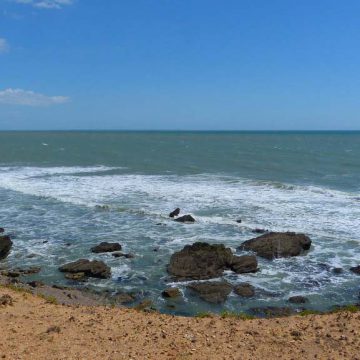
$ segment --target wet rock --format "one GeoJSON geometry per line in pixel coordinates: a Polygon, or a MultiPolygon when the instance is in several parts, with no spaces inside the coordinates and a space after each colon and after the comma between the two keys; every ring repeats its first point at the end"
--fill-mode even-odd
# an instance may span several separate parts
{"type": "Polygon", "coordinates": [[[182,250],[175,253],[171,256],[169,264],[167,268],[168,273],[172,275],[177,280],[195,280],[208,279],[221,276],[224,270],[232,263],[233,255],[231,249],[226,247],[222,244],[217,244],[211,245],[207,243],[198,242],[191,245],[186,245],[182,250]]]}
{"type": "Polygon", "coordinates": [[[268,230],[260,228],[256,228],[252,230],[252,233],[260,234],[267,233],[268,231],[268,230]]]}
{"type": "Polygon", "coordinates": [[[178,218],[174,219],[174,221],[184,223],[194,223],[195,221],[195,219],[190,215],[186,215],[182,216],[178,218]]]}
{"type": "Polygon", "coordinates": [[[66,273],[65,276],[66,279],[76,281],[85,281],[86,279],[85,273],[83,272],[78,272],[76,273],[66,273]]]}
{"type": "Polygon", "coordinates": [[[128,253],[128,254],[120,252],[116,252],[112,253],[112,256],[116,258],[122,257],[127,258],[134,258],[135,256],[134,254],[128,253]]]}
{"type": "Polygon", "coordinates": [[[292,309],[287,307],[276,307],[271,306],[267,307],[251,308],[250,311],[253,315],[260,317],[278,317],[289,316],[295,313],[296,312],[292,309]]]}
{"type": "Polygon", "coordinates": [[[339,267],[335,267],[337,268],[333,268],[333,270],[332,270],[334,274],[339,274],[343,273],[343,269],[339,267]]]}
{"type": "Polygon", "coordinates": [[[111,269],[104,262],[96,260],[91,261],[86,259],[79,259],[79,260],[64,265],[59,267],[59,271],[72,274],[77,273],[84,273],[85,276],[98,278],[109,278],[111,275],[111,269]]]}
{"type": "Polygon", "coordinates": [[[5,229],[1,227],[0,228],[0,233],[4,233],[5,231],[5,229]]]}
{"type": "Polygon", "coordinates": [[[360,265],[353,267],[350,268],[350,272],[351,271],[356,274],[360,275],[360,265]]]}
{"type": "Polygon", "coordinates": [[[237,219],[236,222],[238,223],[242,223],[242,220],[241,219],[237,219]]]}
{"type": "Polygon", "coordinates": [[[246,255],[242,256],[233,256],[229,267],[233,271],[238,274],[245,273],[252,273],[257,271],[258,270],[257,265],[258,265],[257,261],[256,256],[252,255],[246,255]]]}
{"type": "Polygon", "coordinates": [[[215,282],[209,282],[195,283],[189,285],[186,287],[197,293],[200,298],[208,302],[213,303],[221,303],[225,301],[232,290],[232,285],[225,281],[219,281],[215,282]]]}
{"type": "Polygon", "coordinates": [[[0,236],[0,260],[5,259],[8,255],[10,251],[13,244],[13,243],[8,235],[4,235],[6,236],[0,236]]]}
{"type": "Polygon", "coordinates": [[[123,248],[122,247],[119,243],[115,243],[101,242],[100,244],[91,248],[91,251],[94,253],[99,253],[110,252],[119,251],[123,248]]]}
{"type": "Polygon", "coordinates": [[[242,297],[253,297],[255,294],[255,289],[251,284],[247,283],[243,283],[236,285],[234,288],[234,293],[242,297]]]}
{"type": "Polygon", "coordinates": [[[29,281],[31,282],[26,283],[30,286],[34,288],[43,287],[45,284],[43,282],[39,281],[29,281]]]}
{"type": "Polygon", "coordinates": [[[308,299],[306,297],[302,296],[293,296],[288,299],[288,300],[290,303],[297,304],[303,304],[308,302],[308,299]]]}
{"type": "Polygon", "coordinates": [[[283,233],[279,232],[271,232],[252,239],[248,240],[241,244],[240,249],[243,250],[250,250],[255,252],[259,256],[269,259],[284,257],[299,256],[304,250],[308,250],[311,246],[311,242],[310,238],[303,234],[299,234],[292,232],[287,232],[283,233]]]}
{"type": "Polygon", "coordinates": [[[177,208],[169,214],[170,219],[171,218],[175,218],[174,217],[179,215],[180,213],[180,208],[177,208]]]}
{"type": "Polygon", "coordinates": [[[180,290],[177,288],[171,287],[166,289],[162,292],[162,296],[165,298],[173,298],[180,297],[182,295],[180,290]]]}
{"type": "Polygon", "coordinates": [[[14,278],[25,275],[30,275],[38,273],[42,270],[41,269],[40,267],[31,267],[27,269],[23,269],[17,268],[16,269],[4,270],[0,271],[0,273],[1,275],[14,278]]]}
{"type": "Polygon", "coordinates": [[[135,306],[134,309],[141,311],[150,312],[156,311],[156,310],[155,306],[154,306],[152,301],[148,299],[145,299],[135,306]]]}
{"type": "Polygon", "coordinates": [[[10,295],[6,294],[0,297],[0,306],[6,306],[11,305],[9,306],[13,305],[13,299],[10,295]]]}
{"type": "Polygon", "coordinates": [[[135,294],[121,291],[118,291],[112,298],[112,300],[119,304],[127,304],[135,301],[136,299],[136,298],[135,294]]]}

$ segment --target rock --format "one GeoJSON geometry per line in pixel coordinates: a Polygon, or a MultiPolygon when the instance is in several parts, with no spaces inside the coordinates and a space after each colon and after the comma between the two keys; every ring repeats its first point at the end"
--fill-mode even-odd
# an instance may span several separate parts
{"type": "Polygon", "coordinates": [[[5,231],[5,229],[1,227],[0,228],[0,233],[4,233],[5,231]]]}
{"type": "Polygon", "coordinates": [[[135,255],[130,253],[126,254],[121,252],[116,252],[112,253],[112,256],[116,258],[122,257],[129,258],[134,258],[135,256],[135,255]]]}
{"type": "Polygon", "coordinates": [[[267,259],[271,259],[283,257],[287,257],[296,256],[301,254],[303,250],[307,250],[311,247],[311,242],[310,238],[303,234],[297,234],[293,232],[278,233],[274,232],[270,232],[253,239],[248,240],[241,244],[240,249],[245,250],[249,250],[253,251],[258,255],[267,259]]]}
{"type": "Polygon", "coordinates": [[[109,278],[111,275],[111,269],[104,262],[96,260],[91,261],[86,259],[79,259],[79,260],[64,265],[59,267],[59,271],[72,274],[76,273],[80,273],[84,272],[85,276],[99,278],[109,278]]]}
{"type": "Polygon", "coordinates": [[[241,219],[237,219],[236,222],[238,223],[242,223],[242,220],[241,219]]]}
{"type": "Polygon", "coordinates": [[[243,256],[233,256],[231,261],[230,268],[234,272],[239,274],[244,273],[252,273],[257,271],[258,270],[257,265],[258,265],[257,261],[256,256],[252,255],[245,255],[243,256]]]}
{"type": "Polygon", "coordinates": [[[252,233],[254,233],[261,234],[269,232],[267,231],[269,230],[258,228],[254,229],[253,228],[252,233]]]}
{"type": "Polygon", "coordinates": [[[232,285],[225,281],[218,281],[216,282],[204,282],[191,284],[186,287],[190,289],[197,293],[201,299],[211,303],[221,303],[225,301],[232,290],[232,285]]]}
{"type": "Polygon", "coordinates": [[[119,251],[123,248],[122,247],[119,243],[115,243],[101,242],[100,244],[91,248],[91,251],[94,253],[99,253],[110,252],[119,251]]]}
{"type": "Polygon", "coordinates": [[[154,306],[152,301],[148,299],[145,299],[135,306],[134,309],[139,310],[137,311],[142,311],[149,312],[156,311],[156,308],[154,306]]]}
{"type": "Polygon", "coordinates": [[[13,244],[13,243],[8,235],[4,235],[6,236],[0,236],[0,260],[1,260],[7,257],[10,251],[13,244]]]}
{"type": "Polygon", "coordinates": [[[211,245],[207,243],[198,242],[191,245],[187,245],[180,251],[176,252],[171,256],[169,264],[167,268],[168,273],[172,275],[177,280],[195,280],[208,279],[221,276],[224,270],[232,263],[233,255],[231,249],[226,247],[222,244],[211,245]]]}
{"type": "Polygon", "coordinates": [[[178,218],[177,218],[173,220],[179,222],[184,223],[194,223],[195,221],[195,219],[190,215],[185,215],[183,216],[182,216],[178,218]]]}
{"type": "Polygon", "coordinates": [[[293,296],[288,299],[288,300],[290,303],[297,304],[303,304],[308,302],[308,299],[306,297],[302,296],[293,296]]]}
{"type": "Polygon", "coordinates": [[[43,282],[39,281],[29,281],[31,282],[26,283],[30,286],[34,288],[43,287],[45,284],[43,282]]]}
{"type": "Polygon", "coordinates": [[[334,274],[341,274],[343,271],[343,269],[339,267],[335,267],[337,268],[333,268],[333,270],[332,270],[334,274]]]}
{"type": "Polygon", "coordinates": [[[353,267],[350,268],[350,272],[351,271],[356,274],[360,275],[360,265],[353,267]]]}
{"type": "Polygon", "coordinates": [[[65,274],[65,278],[70,280],[77,281],[85,281],[86,279],[85,273],[83,272],[79,272],[75,273],[67,273],[65,274]]]}
{"type": "Polygon", "coordinates": [[[20,276],[27,275],[35,274],[41,271],[41,268],[39,267],[31,267],[27,269],[22,269],[18,268],[9,270],[4,270],[0,271],[0,274],[4,276],[15,278],[20,276]]]}
{"type": "Polygon", "coordinates": [[[170,219],[171,218],[175,218],[174,217],[179,215],[180,213],[180,208],[177,208],[169,214],[170,219]]]}
{"type": "Polygon", "coordinates": [[[9,306],[13,305],[13,299],[10,295],[6,294],[0,297],[0,306],[4,306],[11,305],[9,306]]]}
{"type": "Polygon", "coordinates": [[[171,287],[166,289],[162,292],[162,296],[165,298],[173,298],[180,297],[182,295],[180,290],[177,288],[171,288],[171,287]]]}
{"type": "Polygon", "coordinates": [[[136,296],[132,293],[122,292],[124,291],[118,291],[112,298],[113,301],[114,299],[116,303],[121,304],[125,304],[130,303],[136,300],[136,296]]]}
{"type": "Polygon", "coordinates": [[[253,297],[255,294],[255,289],[251,284],[247,283],[242,283],[235,286],[234,289],[235,294],[236,294],[242,297],[253,297]]]}

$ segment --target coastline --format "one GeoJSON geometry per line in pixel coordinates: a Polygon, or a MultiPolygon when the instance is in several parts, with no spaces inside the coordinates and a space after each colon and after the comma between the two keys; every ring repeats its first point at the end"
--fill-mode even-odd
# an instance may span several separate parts
{"type": "Polygon", "coordinates": [[[260,359],[269,358],[292,359],[316,358],[321,359],[359,359],[360,341],[358,325],[360,318],[360,312],[339,311],[335,313],[319,315],[294,316],[266,319],[251,319],[247,320],[230,317],[224,318],[212,315],[201,318],[174,316],[119,307],[105,306],[81,306],[77,304],[59,305],[49,298],[36,296],[25,291],[20,291],[8,286],[0,286],[0,299],[5,295],[10,296],[11,301],[0,306],[0,316],[1,322],[0,335],[3,340],[0,344],[0,357],[7,359],[99,359],[260,359]]]}

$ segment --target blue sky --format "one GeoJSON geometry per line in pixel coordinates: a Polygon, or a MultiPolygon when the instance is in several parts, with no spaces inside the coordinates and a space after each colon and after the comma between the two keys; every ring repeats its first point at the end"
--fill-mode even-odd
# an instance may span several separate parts
{"type": "Polygon", "coordinates": [[[150,129],[249,130],[360,129],[360,0],[222,0],[0,0],[0,129],[150,129]]]}

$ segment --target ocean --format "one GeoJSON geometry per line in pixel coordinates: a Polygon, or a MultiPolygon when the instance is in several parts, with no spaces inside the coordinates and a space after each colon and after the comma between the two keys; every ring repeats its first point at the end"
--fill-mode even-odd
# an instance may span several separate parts
{"type": "Polygon", "coordinates": [[[288,306],[287,299],[294,295],[305,295],[310,301],[308,307],[317,310],[327,310],[333,306],[358,302],[360,278],[347,269],[360,263],[360,132],[161,132],[91,131],[45,132],[0,132],[0,225],[12,234],[14,245],[9,257],[0,263],[0,267],[42,266],[42,271],[28,279],[73,286],[58,270],[59,265],[81,258],[104,260],[112,269],[112,278],[107,280],[91,279],[85,284],[96,290],[135,291],[142,298],[150,299],[161,312],[190,315],[205,311],[219,312],[224,310],[240,312],[263,306],[288,306]],[[258,289],[255,298],[245,299],[232,294],[223,305],[208,304],[187,292],[185,282],[175,284],[183,291],[183,298],[171,304],[162,298],[161,291],[172,284],[165,269],[171,254],[196,241],[223,244],[235,250],[244,241],[256,236],[252,232],[256,227],[276,231],[292,231],[306,233],[314,241],[311,250],[304,256],[270,261],[258,258],[260,271],[254,274],[238,275],[226,271],[223,277],[232,283],[249,282],[258,289]],[[122,243],[124,252],[136,255],[133,259],[115,258],[108,254],[92,254],[89,248],[103,241],[122,243]],[[180,224],[169,219],[168,214],[177,207],[185,214],[193,214],[196,224],[180,224]],[[332,270],[338,266],[345,270],[335,275],[332,270]]]}

